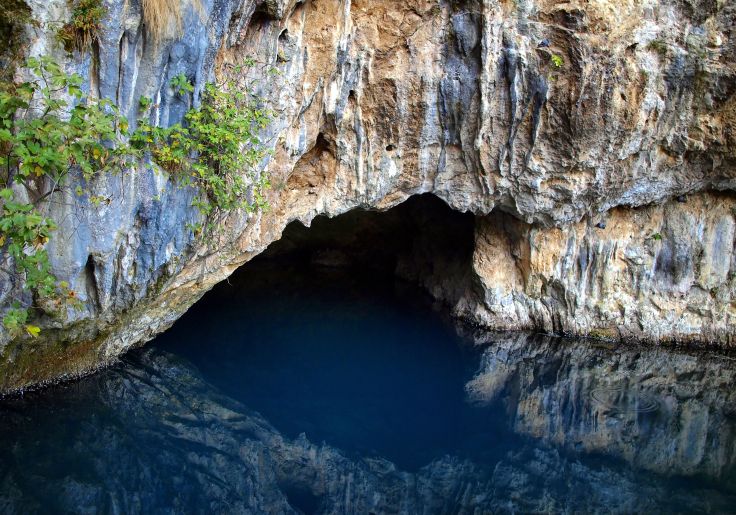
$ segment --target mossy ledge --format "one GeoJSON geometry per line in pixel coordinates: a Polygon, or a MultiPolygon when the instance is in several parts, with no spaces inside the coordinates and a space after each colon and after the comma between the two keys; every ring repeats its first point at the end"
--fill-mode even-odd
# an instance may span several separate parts
{"type": "MultiPolygon", "coordinates": [[[[140,336],[136,345],[130,347],[125,340],[126,329],[153,315],[151,304],[143,303],[112,318],[115,323],[101,324],[99,320],[87,319],[69,325],[61,329],[47,329],[37,338],[26,337],[10,341],[0,356],[0,397],[10,396],[80,378],[117,363],[121,353],[109,351],[119,341],[129,349],[141,346],[160,331],[151,328],[140,336]]],[[[190,306],[189,295],[179,288],[162,293],[168,280],[162,278],[156,284],[157,288],[149,296],[159,308],[166,311],[167,329],[190,306]]]]}

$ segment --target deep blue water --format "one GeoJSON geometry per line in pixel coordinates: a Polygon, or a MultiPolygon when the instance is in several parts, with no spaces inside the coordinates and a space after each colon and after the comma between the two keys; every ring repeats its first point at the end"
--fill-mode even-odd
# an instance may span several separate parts
{"type": "Polygon", "coordinates": [[[344,271],[331,269],[278,270],[279,281],[247,282],[239,287],[219,288],[192,316],[159,339],[159,347],[193,361],[210,383],[231,397],[257,410],[287,437],[295,438],[303,431],[311,441],[325,441],[345,451],[386,457],[404,469],[415,470],[446,452],[469,457],[495,457],[494,448],[482,446],[482,442],[515,439],[507,430],[501,407],[479,410],[465,402],[464,379],[472,376],[477,369],[481,351],[460,339],[452,325],[433,312],[427,299],[413,287],[377,276],[361,280],[344,271]],[[238,300],[245,288],[250,302],[238,300]]]}
{"type": "Polygon", "coordinates": [[[635,512],[650,513],[730,512],[736,510],[736,368],[730,355],[657,348],[618,347],[538,335],[478,332],[455,325],[416,288],[392,279],[359,276],[355,272],[266,261],[253,263],[210,293],[156,342],[127,356],[119,366],[83,380],[0,402],[0,513],[299,513],[635,512]]]}

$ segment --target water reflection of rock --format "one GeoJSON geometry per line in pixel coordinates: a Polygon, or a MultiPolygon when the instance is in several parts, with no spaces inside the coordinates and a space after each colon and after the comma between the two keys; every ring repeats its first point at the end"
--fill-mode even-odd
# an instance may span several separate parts
{"type": "MultiPolygon", "coordinates": [[[[668,512],[698,509],[707,497],[713,510],[725,509],[728,500],[710,491],[706,494],[691,485],[685,492],[673,494],[656,476],[636,474],[622,467],[615,469],[603,465],[589,466],[566,458],[553,448],[528,444],[511,453],[490,469],[449,456],[439,458],[416,473],[403,472],[382,458],[352,458],[327,444],[315,445],[302,436],[294,440],[286,439],[256,413],[222,395],[205,383],[190,365],[169,354],[152,349],[131,358],[134,363],[37,397],[14,410],[14,402],[4,406],[0,432],[1,441],[14,443],[0,448],[0,513],[68,512],[147,513],[280,513],[309,512],[343,514],[354,513],[458,513],[579,511],[668,512]]],[[[485,357],[487,368],[500,356],[501,344],[485,357]]],[[[505,342],[509,357],[517,352],[513,342],[505,342]]],[[[522,364],[511,375],[525,374],[522,364]]]]}
{"type": "Polygon", "coordinates": [[[566,448],[617,456],[636,466],[666,474],[703,475],[719,478],[733,475],[736,462],[736,361],[729,357],[701,352],[692,354],[665,349],[618,347],[613,349],[536,335],[494,336],[486,333],[475,338],[480,343],[490,343],[483,356],[480,371],[465,387],[470,401],[482,404],[501,398],[506,401],[515,431],[533,436],[566,448]]]}

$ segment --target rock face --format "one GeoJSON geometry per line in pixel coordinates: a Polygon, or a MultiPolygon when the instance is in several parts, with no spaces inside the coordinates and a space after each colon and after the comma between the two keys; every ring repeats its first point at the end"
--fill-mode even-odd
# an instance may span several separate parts
{"type": "Polygon", "coordinates": [[[476,244],[473,266],[480,283],[477,298],[481,301],[459,308],[486,325],[513,328],[541,327],[545,330],[625,339],[664,340],[670,339],[710,341],[733,345],[733,255],[734,227],[733,198],[722,194],[704,193],[680,202],[673,201],[637,209],[615,208],[600,217],[603,222],[596,227],[586,221],[559,228],[538,228],[501,213],[482,218],[476,228],[476,244]]]}
{"type": "MultiPolygon", "coordinates": [[[[155,122],[165,125],[178,121],[206,82],[215,79],[253,80],[276,114],[264,137],[275,154],[263,165],[271,177],[270,210],[256,214],[232,213],[214,242],[197,241],[185,227],[197,214],[190,206],[191,192],[176,188],[148,164],[86,185],[94,194],[111,200],[98,208],[70,193],[51,209],[61,226],[48,246],[58,278],[68,280],[87,304],[62,320],[42,318],[43,338],[32,342],[1,339],[0,390],[5,391],[93,369],[165,329],[202,294],[277,238],[293,219],[308,224],[317,214],[336,215],[357,208],[385,210],[419,193],[434,193],[454,209],[476,214],[476,245],[468,287],[450,289],[424,282],[458,314],[495,328],[522,328],[657,341],[688,339],[732,346],[733,253],[736,162],[736,4],[719,0],[583,1],[519,0],[512,1],[378,0],[181,0],[184,33],[174,38],[151,39],[139,1],[103,0],[108,10],[94,55],[65,56],[54,40],[52,22],[70,16],[65,0],[28,0],[38,25],[28,28],[29,54],[53,54],[69,68],[86,76],[90,93],[111,98],[134,120],[140,95],[156,99],[155,122]],[[181,72],[195,82],[195,97],[181,99],[167,84],[181,72]],[[240,68],[250,58],[257,66],[240,68]]],[[[6,306],[19,281],[5,276],[1,300],[6,306]]]]}

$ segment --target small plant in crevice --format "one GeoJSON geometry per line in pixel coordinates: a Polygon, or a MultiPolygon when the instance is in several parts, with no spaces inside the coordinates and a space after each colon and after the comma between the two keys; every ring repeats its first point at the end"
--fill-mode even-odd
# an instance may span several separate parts
{"type": "Polygon", "coordinates": [[[83,52],[89,50],[97,39],[101,26],[101,22],[106,12],[106,8],[102,4],[102,0],[75,0],[72,6],[72,13],[71,20],[62,26],[57,33],[57,37],[64,47],[67,52],[83,52]]]}
{"type": "Polygon", "coordinates": [[[147,112],[149,108],[153,105],[153,100],[148,97],[142,96],[139,98],[138,109],[139,107],[139,112],[143,113],[147,112]]]}
{"type": "Polygon", "coordinates": [[[647,46],[648,49],[657,53],[662,57],[666,57],[669,50],[669,46],[667,42],[663,39],[658,38],[651,41],[647,46]]]}
{"type": "Polygon", "coordinates": [[[552,63],[554,67],[559,68],[563,66],[564,62],[563,57],[557,54],[552,54],[550,58],[552,63]]]}
{"type": "Polygon", "coordinates": [[[176,95],[181,96],[194,92],[194,88],[184,73],[180,73],[171,79],[169,84],[176,95]]]}

